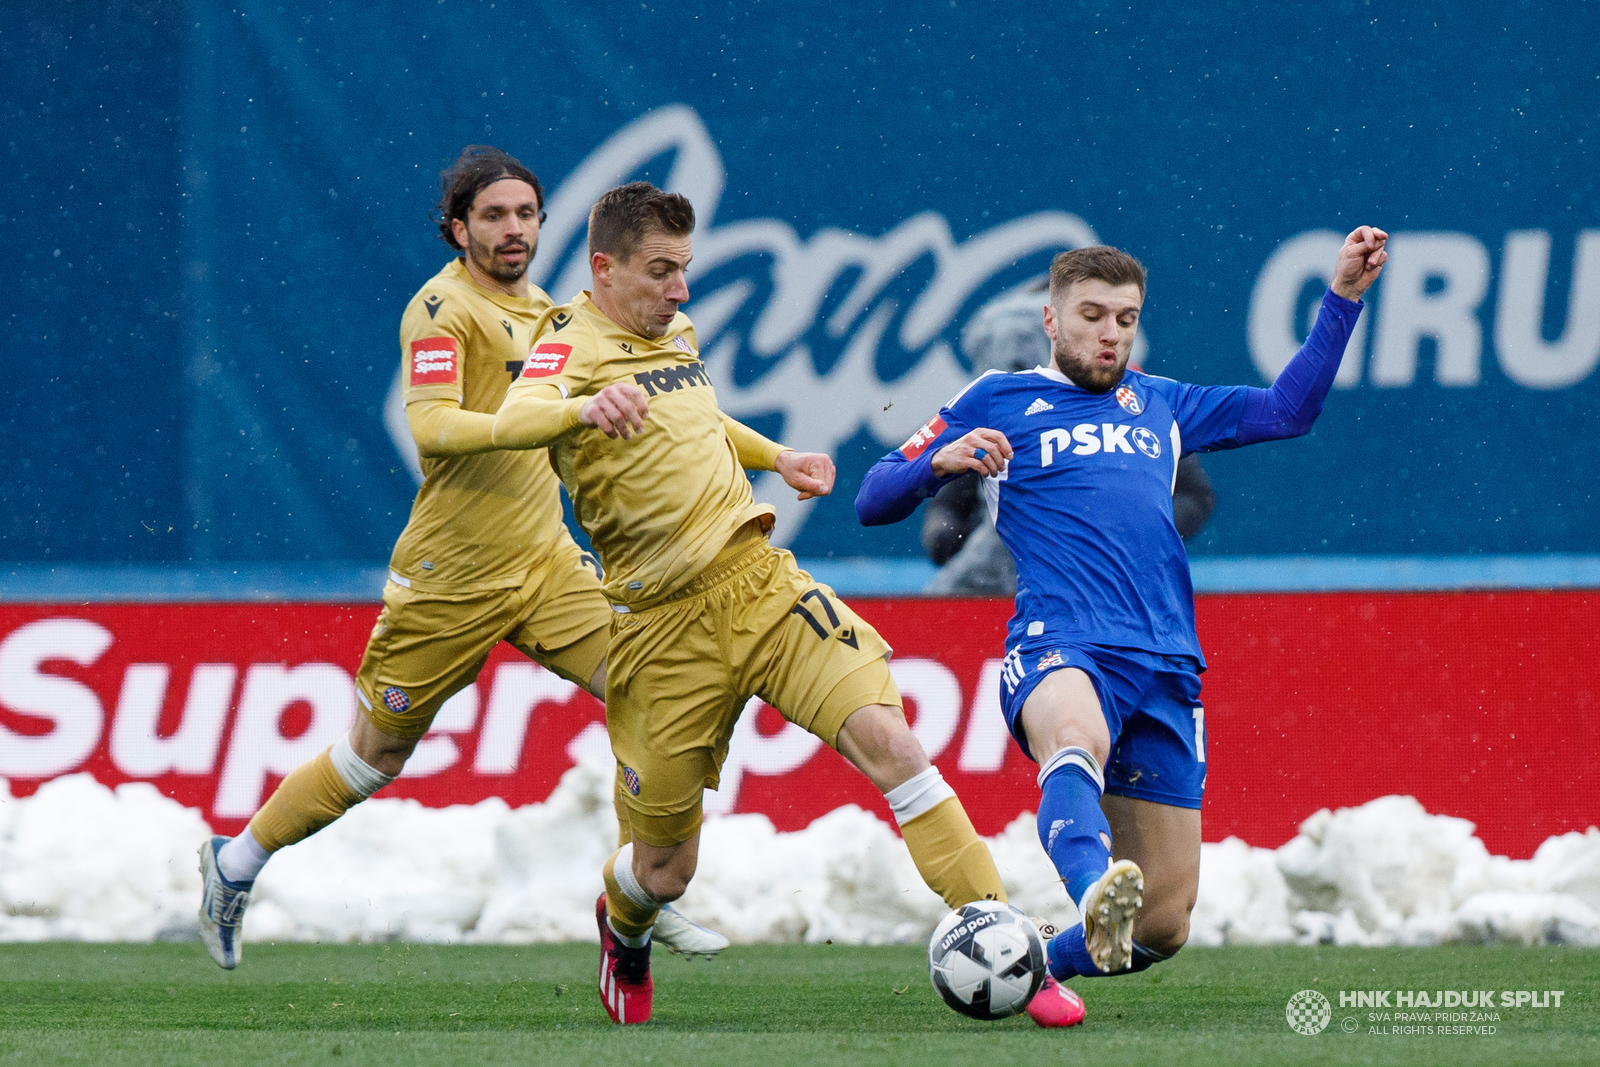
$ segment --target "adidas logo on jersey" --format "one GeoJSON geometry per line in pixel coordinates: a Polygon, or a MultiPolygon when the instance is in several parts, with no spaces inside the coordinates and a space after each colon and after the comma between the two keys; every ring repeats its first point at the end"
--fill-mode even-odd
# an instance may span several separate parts
{"type": "Polygon", "coordinates": [[[1046,402],[1041,398],[1036,398],[1025,411],[1025,416],[1031,416],[1047,410],[1053,410],[1053,405],[1046,402]]]}

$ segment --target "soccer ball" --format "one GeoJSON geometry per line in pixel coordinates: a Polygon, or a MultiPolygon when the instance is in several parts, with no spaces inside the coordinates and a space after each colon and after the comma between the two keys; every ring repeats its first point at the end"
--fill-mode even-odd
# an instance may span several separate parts
{"type": "Polygon", "coordinates": [[[935,990],[953,1010],[974,1018],[991,1021],[1021,1012],[1039,990],[1047,974],[1045,942],[1034,924],[1021,911],[1005,903],[984,900],[968,904],[946,916],[935,929],[929,944],[930,977],[935,990]]]}

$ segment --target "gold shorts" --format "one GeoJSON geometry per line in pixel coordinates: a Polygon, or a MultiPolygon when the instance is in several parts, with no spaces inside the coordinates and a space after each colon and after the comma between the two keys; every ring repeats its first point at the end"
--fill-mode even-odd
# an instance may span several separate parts
{"type": "Polygon", "coordinates": [[[633,836],[648,844],[666,847],[690,839],[700,826],[703,788],[716,788],[737,718],[751,696],[760,696],[788,719],[836,747],[839,730],[852,712],[871,704],[902,705],[886,661],[892,651],[878,633],[826,587],[799,569],[791,553],[774,548],[752,527],[746,527],[711,565],[668,602],[613,618],[608,656],[606,701],[609,732],[633,836]]]}
{"type": "Polygon", "coordinates": [[[443,702],[475,680],[496,644],[504,640],[561,677],[586,687],[605,658],[612,614],[594,568],[571,538],[562,538],[544,564],[533,569],[523,586],[456,595],[422,592],[386,582],[381,612],[370,637],[355,680],[359,700],[368,719],[383,733],[415,740],[426,733],[443,702]]]}

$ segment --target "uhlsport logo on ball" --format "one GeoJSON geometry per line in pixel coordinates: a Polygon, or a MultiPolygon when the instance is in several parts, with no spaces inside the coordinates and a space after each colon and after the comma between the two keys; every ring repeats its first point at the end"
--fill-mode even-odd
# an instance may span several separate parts
{"type": "Polygon", "coordinates": [[[1023,1011],[1042,985],[1046,974],[1046,956],[1043,938],[1031,920],[1009,904],[982,899],[952,912],[936,927],[929,945],[930,978],[934,988],[950,1007],[964,1015],[986,1020],[1003,1018],[1023,1011]]]}
{"type": "Polygon", "coordinates": [[[1286,1016],[1289,1026],[1300,1034],[1310,1036],[1318,1034],[1326,1028],[1331,1019],[1331,1004],[1321,993],[1311,990],[1303,990],[1293,995],[1288,1001],[1286,1009],[1286,1016]]]}

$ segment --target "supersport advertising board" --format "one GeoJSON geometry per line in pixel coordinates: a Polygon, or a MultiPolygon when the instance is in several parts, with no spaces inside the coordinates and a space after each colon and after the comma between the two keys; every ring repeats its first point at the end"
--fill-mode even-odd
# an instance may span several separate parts
{"type": "MultiPolygon", "coordinates": [[[[1431,812],[1470,818],[1491,852],[1524,857],[1551,835],[1600,823],[1600,683],[1592,669],[1592,635],[1600,630],[1600,595],[1576,593],[1350,594],[1200,597],[1199,631],[1211,665],[1195,721],[1208,759],[1205,840],[1237,836],[1256,846],[1275,847],[1292,837],[1300,821],[1322,807],[1352,806],[1388,794],[1412,794],[1431,812]]],[[[105,784],[144,780],[204,815],[221,832],[236,832],[282,776],[339,737],[357,712],[351,679],[377,610],[373,605],[0,606],[0,774],[20,796],[53,777],[87,770],[105,784]]],[[[991,835],[1036,805],[1035,769],[1007,735],[997,704],[1006,600],[851,599],[897,650],[892,665],[914,732],[962,798],[980,832],[991,835]]],[[[502,644],[476,683],[448,702],[397,782],[382,793],[440,806],[499,796],[514,806],[542,801],[575,761],[610,757],[600,703],[502,644]]],[[[846,803],[891,817],[871,784],[817,740],[754,700],[739,722],[719,790],[705,795],[708,813],[759,812],[791,831],[846,803]]]]}

